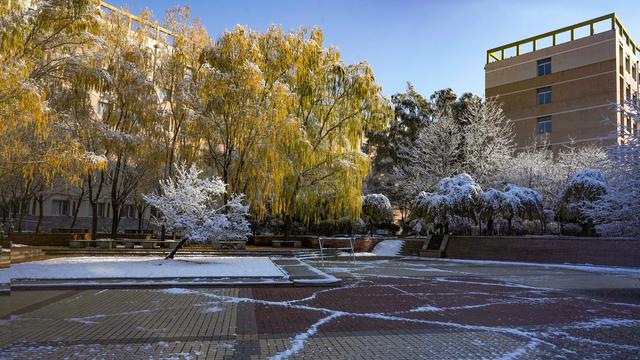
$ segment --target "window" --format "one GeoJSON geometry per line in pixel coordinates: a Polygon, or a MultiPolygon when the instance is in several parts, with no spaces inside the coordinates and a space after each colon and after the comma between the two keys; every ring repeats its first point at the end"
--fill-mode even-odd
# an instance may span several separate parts
{"type": "Polygon", "coordinates": [[[619,63],[619,70],[620,74],[624,74],[623,65],[623,59],[624,51],[622,45],[619,45],[619,57],[618,55],[619,63]]]}
{"type": "Polygon", "coordinates": [[[537,133],[540,134],[547,134],[551,133],[552,129],[552,120],[551,116],[544,116],[546,117],[541,117],[537,119],[537,133]]]}
{"type": "Polygon", "coordinates": [[[626,86],[625,95],[625,100],[630,101],[631,99],[631,87],[628,83],[626,86]]]}
{"type": "Polygon", "coordinates": [[[69,214],[69,201],[67,200],[52,200],[52,213],[53,215],[62,216],[68,216],[69,214]]]}
{"type": "Polygon", "coordinates": [[[630,57],[628,56],[626,56],[625,61],[625,68],[628,74],[629,73],[631,72],[631,64],[630,57]]]}
{"type": "Polygon", "coordinates": [[[97,216],[100,217],[105,217],[106,213],[106,203],[102,202],[101,202],[97,204],[97,216]]]}
{"type": "Polygon", "coordinates": [[[125,205],[123,208],[123,216],[129,218],[136,218],[136,209],[134,205],[125,205]]]}
{"type": "Polygon", "coordinates": [[[551,58],[545,58],[547,59],[542,59],[537,61],[537,66],[538,76],[541,76],[551,74],[551,58]]]}
{"type": "Polygon", "coordinates": [[[96,110],[97,115],[102,116],[107,111],[108,107],[108,103],[104,101],[100,101],[98,104],[97,111],[96,110]]]}
{"type": "Polygon", "coordinates": [[[168,93],[166,89],[162,88],[159,91],[159,98],[161,102],[164,102],[169,100],[168,93]]]}
{"type": "Polygon", "coordinates": [[[543,87],[545,88],[541,88],[537,89],[537,101],[538,105],[547,104],[551,103],[552,99],[552,92],[551,87],[543,87]]]}

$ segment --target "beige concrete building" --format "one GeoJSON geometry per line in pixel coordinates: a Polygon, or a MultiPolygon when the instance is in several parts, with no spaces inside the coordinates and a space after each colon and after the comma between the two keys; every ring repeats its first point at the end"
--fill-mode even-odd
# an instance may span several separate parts
{"type": "Polygon", "coordinates": [[[485,71],[485,97],[496,98],[502,103],[505,115],[513,121],[516,146],[520,149],[528,146],[545,144],[556,150],[569,144],[596,144],[607,145],[623,142],[627,132],[637,132],[637,127],[614,110],[615,106],[627,100],[637,99],[639,90],[638,76],[640,47],[632,39],[614,13],[488,50],[485,71]]]}

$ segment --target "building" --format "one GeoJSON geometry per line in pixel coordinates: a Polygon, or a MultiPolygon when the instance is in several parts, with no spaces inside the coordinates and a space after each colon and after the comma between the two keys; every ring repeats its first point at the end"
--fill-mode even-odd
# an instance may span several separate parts
{"type": "Polygon", "coordinates": [[[616,105],[631,99],[637,99],[639,88],[638,76],[640,47],[630,36],[614,13],[607,15],[488,50],[485,69],[485,97],[496,98],[502,103],[505,115],[513,121],[516,148],[521,149],[542,144],[549,146],[555,151],[566,145],[595,144],[607,145],[624,142],[625,133],[637,131],[637,126],[614,110],[616,105]]]}

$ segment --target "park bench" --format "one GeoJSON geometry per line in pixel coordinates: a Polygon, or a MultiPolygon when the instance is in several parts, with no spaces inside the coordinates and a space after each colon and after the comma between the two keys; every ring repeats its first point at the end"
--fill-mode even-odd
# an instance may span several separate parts
{"type": "Polygon", "coordinates": [[[246,242],[245,240],[222,240],[218,242],[218,248],[221,249],[228,249],[241,250],[245,248],[246,242]]]}
{"type": "Polygon", "coordinates": [[[140,244],[145,249],[153,249],[157,246],[164,248],[169,248],[177,242],[173,240],[150,240],[128,239],[120,239],[116,240],[110,239],[102,239],[98,240],[70,240],[69,247],[76,248],[97,247],[103,249],[114,249],[118,244],[122,244],[127,249],[134,249],[136,244],[140,244]]]}
{"type": "Polygon", "coordinates": [[[275,240],[276,239],[272,240],[272,246],[275,247],[282,247],[282,244],[293,244],[291,245],[295,248],[300,248],[302,243],[300,240],[289,240],[279,239],[275,240]]]}

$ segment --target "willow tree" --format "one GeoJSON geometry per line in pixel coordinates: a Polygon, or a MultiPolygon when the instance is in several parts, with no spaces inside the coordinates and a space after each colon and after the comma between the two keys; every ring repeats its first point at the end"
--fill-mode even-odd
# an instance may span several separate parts
{"type": "Polygon", "coordinates": [[[157,62],[157,67],[154,72],[154,81],[160,92],[160,100],[163,104],[161,121],[163,146],[163,178],[168,178],[172,176],[176,164],[184,162],[192,163],[197,154],[198,141],[191,141],[191,135],[198,112],[198,91],[203,76],[205,63],[200,59],[204,49],[211,44],[211,39],[202,25],[198,20],[190,20],[190,7],[175,7],[165,12],[164,27],[170,31],[172,35],[164,34],[158,37],[159,43],[156,48],[157,62]]]}
{"type": "MultiPolygon", "coordinates": [[[[110,51],[103,55],[102,61],[110,79],[110,86],[101,95],[101,101],[105,109],[101,117],[103,143],[108,162],[107,175],[109,182],[112,217],[111,235],[115,238],[117,234],[122,208],[131,198],[141,179],[152,175],[160,162],[158,156],[162,151],[156,140],[160,129],[159,102],[157,90],[153,81],[154,63],[152,36],[149,27],[139,27],[134,33],[130,32],[128,24],[129,19],[117,13],[113,13],[105,24],[104,41],[110,51]]],[[[150,13],[143,13],[138,16],[144,21],[148,21],[150,13]]]]}
{"type": "Polygon", "coordinates": [[[225,32],[213,45],[205,50],[203,57],[206,66],[201,74],[199,95],[200,101],[196,130],[203,143],[207,159],[214,171],[227,185],[227,194],[245,193],[252,209],[259,216],[263,216],[268,196],[280,182],[283,172],[275,144],[287,137],[287,111],[290,104],[290,92],[281,82],[282,73],[288,65],[282,55],[284,48],[284,36],[280,30],[271,28],[267,34],[261,34],[238,26],[233,31],[225,32]]]}
{"type": "Polygon", "coordinates": [[[99,21],[96,3],[84,0],[16,1],[0,0],[0,71],[3,75],[3,80],[0,84],[0,169],[0,178],[5,179],[7,174],[22,173],[23,182],[20,186],[24,194],[33,194],[59,176],[68,180],[78,180],[77,174],[95,165],[92,158],[62,122],[66,108],[58,106],[53,92],[61,86],[67,86],[64,76],[79,60],[79,50],[93,39],[99,21]]]}
{"type": "Polygon", "coordinates": [[[371,69],[365,62],[346,66],[335,48],[324,48],[323,43],[323,34],[318,28],[309,32],[304,30],[291,34],[284,38],[287,51],[286,57],[289,67],[282,77],[282,81],[287,85],[292,99],[288,112],[289,130],[275,146],[283,165],[282,183],[276,189],[271,202],[272,214],[284,216],[285,226],[293,219],[314,223],[322,218],[333,220],[343,217],[355,219],[361,214],[363,180],[369,171],[369,159],[361,150],[363,135],[367,130],[381,128],[392,115],[391,107],[381,93],[381,88],[376,82],[371,69]]]}

